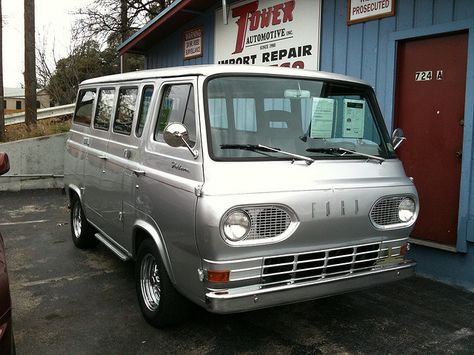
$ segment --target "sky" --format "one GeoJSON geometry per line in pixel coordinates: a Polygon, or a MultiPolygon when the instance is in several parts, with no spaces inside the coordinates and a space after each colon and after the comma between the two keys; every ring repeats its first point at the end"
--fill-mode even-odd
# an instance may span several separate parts
{"type": "MultiPolygon", "coordinates": [[[[56,59],[67,56],[70,48],[71,34],[71,28],[75,18],[73,12],[77,9],[85,6],[93,0],[35,0],[35,34],[37,46],[41,46],[44,41],[46,43],[46,47],[52,61],[52,52],[54,47],[56,59]]],[[[3,61],[4,87],[20,87],[24,82],[23,74],[24,68],[24,46],[23,1],[19,0],[1,0],[2,4],[3,20],[3,61]]]]}

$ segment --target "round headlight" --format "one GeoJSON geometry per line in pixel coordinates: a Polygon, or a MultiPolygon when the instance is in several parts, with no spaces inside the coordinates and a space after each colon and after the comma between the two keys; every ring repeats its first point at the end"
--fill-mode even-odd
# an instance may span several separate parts
{"type": "Polygon", "coordinates": [[[400,221],[405,222],[409,222],[414,216],[416,209],[415,203],[413,199],[407,197],[403,199],[400,203],[398,207],[398,213],[400,221]]]}
{"type": "Polygon", "coordinates": [[[228,214],[225,218],[223,225],[223,230],[226,238],[227,238],[231,241],[238,241],[244,238],[248,233],[250,229],[251,223],[250,218],[246,212],[240,210],[236,210],[228,214]]]}

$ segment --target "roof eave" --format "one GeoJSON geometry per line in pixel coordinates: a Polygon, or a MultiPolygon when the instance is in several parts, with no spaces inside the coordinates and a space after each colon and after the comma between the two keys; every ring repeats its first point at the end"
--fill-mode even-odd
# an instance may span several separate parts
{"type": "Polygon", "coordinates": [[[127,52],[134,53],[138,53],[143,51],[137,50],[133,50],[134,45],[136,44],[154,30],[171,17],[182,9],[192,1],[190,0],[176,0],[172,3],[146,24],[125,41],[118,46],[117,49],[121,55],[125,54],[127,52]]]}

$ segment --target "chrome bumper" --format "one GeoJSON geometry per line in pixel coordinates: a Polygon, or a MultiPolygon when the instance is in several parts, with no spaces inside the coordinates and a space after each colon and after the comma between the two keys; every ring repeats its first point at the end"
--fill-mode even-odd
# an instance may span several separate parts
{"type": "Polygon", "coordinates": [[[310,300],[348,292],[366,288],[377,285],[410,277],[414,274],[416,263],[414,260],[407,260],[398,265],[356,274],[346,275],[329,279],[321,279],[311,282],[299,283],[264,289],[255,286],[235,288],[234,289],[209,291],[206,295],[206,302],[207,308],[210,312],[219,313],[232,313],[241,312],[274,306],[310,300]]]}

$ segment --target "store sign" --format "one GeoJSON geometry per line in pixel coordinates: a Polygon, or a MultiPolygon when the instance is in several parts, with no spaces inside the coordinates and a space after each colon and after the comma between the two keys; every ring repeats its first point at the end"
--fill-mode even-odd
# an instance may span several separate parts
{"type": "Polygon", "coordinates": [[[228,15],[228,24],[224,26],[222,9],[216,10],[215,21],[215,63],[224,64],[276,65],[286,67],[311,69],[315,70],[319,69],[319,49],[321,0],[315,0],[254,0],[252,1],[243,1],[232,4],[228,15]]]}
{"type": "Polygon", "coordinates": [[[202,57],[203,53],[203,45],[202,47],[203,39],[203,32],[202,28],[195,28],[184,32],[183,36],[183,40],[184,60],[187,60],[199,57],[202,57]]]}
{"type": "Polygon", "coordinates": [[[347,22],[350,26],[352,24],[395,15],[395,0],[348,0],[348,9],[347,22]]]}

